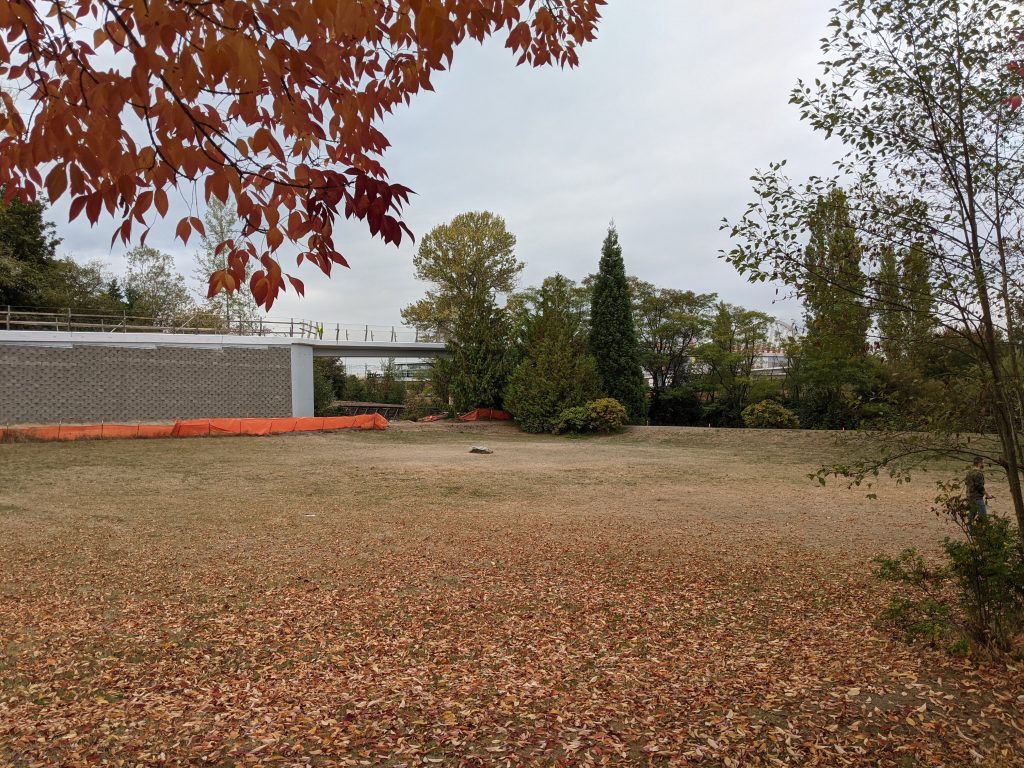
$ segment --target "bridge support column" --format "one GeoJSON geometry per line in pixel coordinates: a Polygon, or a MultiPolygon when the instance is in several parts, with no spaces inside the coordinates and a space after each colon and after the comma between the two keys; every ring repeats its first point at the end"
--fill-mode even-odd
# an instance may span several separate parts
{"type": "Polygon", "coordinates": [[[291,373],[292,417],[314,416],[313,377],[313,347],[305,345],[293,344],[289,346],[291,351],[291,373]]]}

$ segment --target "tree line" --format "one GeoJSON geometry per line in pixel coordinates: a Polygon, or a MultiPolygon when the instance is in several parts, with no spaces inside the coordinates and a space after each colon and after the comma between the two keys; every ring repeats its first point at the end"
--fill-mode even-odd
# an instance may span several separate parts
{"type": "MultiPolygon", "coordinates": [[[[519,290],[518,278],[525,265],[515,257],[515,238],[501,217],[489,212],[465,213],[431,231],[422,241],[414,261],[418,278],[431,284],[423,298],[403,310],[403,319],[426,335],[447,340],[448,356],[436,363],[431,384],[437,407],[463,411],[476,407],[505,407],[528,431],[548,431],[560,411],[602,395],[620,400],[635,424],[720,426],[795,426],[836,429],[924,428],[933,417],[937,399],[968,363],[967,355],[933,318],[932,272],[921,245],[884,251],[883,268],[869,277],[863,266],[866,249],[853,224],[847,194],[838,188],[817,198],[805,220],[808,236],[800,256],[805,275],[798,287],[804,310],[801,330],[782,326],[769,314],[724,302],[715,294],[659,286],[626,274],[621,245],[614,225],[606,233],[597,272],[578,282],[557,273],[538,286],[519,290]],[[767,401],[777,405],[775,422],[752,417],[752,407],[767,401]]],[[[962,411],[976,393],[966,387],[960,392],[962,411]]],[[[976,426],[986,427],[984,413],[977,414],[976,426]]]]}

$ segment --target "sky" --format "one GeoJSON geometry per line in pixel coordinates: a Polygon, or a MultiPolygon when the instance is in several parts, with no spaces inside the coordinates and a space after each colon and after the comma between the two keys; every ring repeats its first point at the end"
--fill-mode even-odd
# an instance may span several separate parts
{"type": "MultiPolygon", "coordinates": [[[[383,159],[392,180],[415,190],[403,217],[417,236],[465,211],[487,210],[502,216],[517,239],[517,257],[526,263],[521,284],[534,286],[556,271],[577,280],[595,271],[609,223],[615,221],[628,272],[662,287],[717,293],[722,300],[771,313],[785,322],[799,319],[800,307],[791,301],[778,301],[775,286],[748,283],[718,256],[730,240],[720,229],[722,218],[737,219],[752,198],[749,176],[771,162],[786,159],[793,177],[827,173],[839,151],[801,122],[788,97],[798,78],[814,78],[830,7],[828,0],[610,0],[604,11],[597,40],[582,47],[577,69],[518,67],[500,38],[481,45],[471,41],[457,50],[452,69],[434,77],[434,92],[423,92],[380,126],[393,144],[383,159]]],[[[327,323],[391,325],[400,323],[400,308],[420,298],[426,286],[415,279],[412,258],[417,245],[406,240],[399,249],[370,237],[363,224],[344,223],[334,239],[352,267],[335,271],[329,280],[308,264],[294,272],[306,282],[306,297],[285,293],[270,311],[271,319],[303,318],[327,323]]],[[[82,219],[68,225],[66,200],[50,209],[66,253],[81,261],[101,259],[116,273],[122,271],[124,246],[108,247],[114,224],[108,219],[91,228],[82,219]]],[[[174,255],[179,271],[192,277],[194,250],[173,239],[174,219],[154,227],[147,243],[174,255]]]]}

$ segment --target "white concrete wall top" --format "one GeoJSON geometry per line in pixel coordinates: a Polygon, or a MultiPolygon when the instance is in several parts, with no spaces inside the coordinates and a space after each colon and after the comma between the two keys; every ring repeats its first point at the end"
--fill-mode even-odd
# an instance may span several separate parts
{"type": "Polygon", "coordinates": [[[144,333],[30,331],[0,331],[0,344],[34,346],[67,347],[82,345],[94,345],[139,348],[154,348],[158,346],[180,346],[188,348],[213,348],[236,347],[260,348],[301,346],[311,348],[313,356],[359,358],[429,358],[443,355],[445,346],[442,342],[407,342],[345,341],[277,336],[255,336],[178,334],[158,332],[144,333]]]}

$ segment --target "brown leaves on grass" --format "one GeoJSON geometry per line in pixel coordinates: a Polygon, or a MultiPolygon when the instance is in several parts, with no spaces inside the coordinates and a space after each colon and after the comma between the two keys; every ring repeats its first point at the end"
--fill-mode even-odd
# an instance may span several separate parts
{"type": "MultiPolygon", "coordinates": [[[[310,470],[283,499],[275,494],[239,499],[209,481],[225,467],[218,446],[198,446],[201,455],[186,469],[212,505],[193,514],[189,485],[165,499],[150,491],[116,513],[96,513],[87,499],[48,518],[27,506],[6,508],[0,543],[0,762],[21,765],[400,765],[1006,766],[1024,764],[1024,682],[1019,665],[975,664],[896,641],[872,623],[887,598],[867,579],[868,561],[777,542],[751,547],[738,531],[691,516],[688,527],[663,522],[673,509],[644,513],[623,504],[601,480],[581,484],[576,505],[554,497],[548,510],[530,488],[547,481],[549,460],[531,468],[473,469],[507,479],[501,494],[487,494],[453,470],[439,480],[436,468],[410,463],[405,480],[363,467],[360,498],[346,496],[352,477],[315,492],[322,476],[310,470]]],[[[126,461],[109,483],[168,473],[158,463],[126,461]]],[[[342,440],[286,444],[309,467],[303,445],[349,445],[342,440]]],[[[238,439],[232,460],[261,443],[238,439]]],[[[419,457],[422,446],[405,445],[392,454],[419,457]]],[[[366,457],[368,440],[356,437],[352,450],[366,457]]],[[[161,446],[125,447],[146,457],[161,446]]],[[[567,445],[566,451],[600,452],[600,447],[567,445]]],[[[61,473],[86,483],[74,467],[61,473]]],[[[503,443],[502,456],[524,448],[503,443]]]]}
{"type": "Polygon", "coordinates": [[[100,591],[84,598],[72,581],[36,581],[36,594],[4,602],[6,660],[0,710],[0,755],[26,765],[193,763],[201,759],[214,764],[549,764],[898,765],[905,754],[917,765],[969,764],[973,753],[1017,759],[1021,754],[1020,680],[899,645],[871,631],[863,585],[790,570],[759,558],[730,574],[711,562],[681,572],[656,559],[615,557],[600,564],[568,548],[513,547],[487,555],[501,560],[436,562],[416,555],[390,556],[352,573],[341,570],[304,578],[301,563],[272,562],[270,574],[247,573],[254,583],[226,582],[192,573],[175,576],[171,562],[149,562],[150,578],[132,590],[128,562],[89,578],[100,591]],[[265,587],[269,575],[286,583],[265,587]]]}

